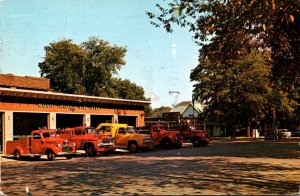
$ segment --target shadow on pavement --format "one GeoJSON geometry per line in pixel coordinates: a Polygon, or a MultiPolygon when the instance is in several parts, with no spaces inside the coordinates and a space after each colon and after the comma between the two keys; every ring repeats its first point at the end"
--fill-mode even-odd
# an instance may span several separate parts
{"type": "Polygon", "coordinates": [[[11,195],[24,195],[25,186],[29,187],[33,195],[100,195],[104,194],[115,195],[130,195],[134,194],[145,195],[180,195],[185,194],[189,195],[242,194],[254,195],[271,194],[293,194],[298,192],[300,181],[300,159],[293,164],[284,160],[298,158],[294,152],[298,150],[298,140],[282,141],[256,141],[252,142],[224,141],[212,141],[208,147],[193,148],[190,144],[185,144],[183,148],[178,150],[162,150],[158,149],[143,153],[116,152],[108,156],[101,156],[91,157],[79,156],[69,160],[25,162],[21,161],[14,164],[2,165],[2,180],[1,187],[4,193],[11,195]]]}

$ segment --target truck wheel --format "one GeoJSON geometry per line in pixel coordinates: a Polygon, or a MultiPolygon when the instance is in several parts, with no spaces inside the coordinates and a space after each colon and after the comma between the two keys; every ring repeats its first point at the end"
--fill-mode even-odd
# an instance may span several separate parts
{"type": "Polygon", "coordinates": [[[21,155],[19,151],[20,150],[16,150],[14,153],[14,157],[16,160],[20,160],[21,159],[21,155]]]}
{"type": "Polygon", "coordinates": [[[93,146],[89,144],[87,144],[85,149],[86,155],[87,156],[96,156],[96,152],[97,153],[93,146]]]}
{"type": "Polygon", "coordinates": [[[46,154],[47,155],[47,159],[51,161],[53,161],[55,159],[55,155],[52,150],[48,150],[46,154]]]}
{"type": "Polygon", "coordinates": [[[206,141],[202,141],[201,144],[204,148],[205,147],[208,145],[208,142],[206,141]]]}
{"type": "Polygon", "coordinates": [[[66,158],[68,159],[72,159],[72,155],[67,155],[66,158]]]}
{"type": "Polygon", "coordinates": [[[199,138],[195,138],[192,142],[193,146],[196,147],[200,147],[201,142],[199,138]]]}
{"type": "Polygon", "coordinates": [[[172,145],[171,141],[168,139],[164,139],[161,143],[162,148],[167,150],[170,149],[171,149],[172,145]]]}
{"type": "Polygon", "coordinates": [[[175,146],[176,149],[180,149],[182,147],[182,143],[180,143],[175,146]]]}
{"type": "Polygon", "coordinates": [[[131,142],[130,144],[129,142],[128,149],[129,151],[133,153],[139,152],[138,151],[138,147],[136,143],[135,142],[131,142]]]}
{"type": "Polygon", "coordinates": [[[104,156],[108,156],[109,155],[109,151],[105,151],[100,153],[102,154],[100,155],[104,156]]]}

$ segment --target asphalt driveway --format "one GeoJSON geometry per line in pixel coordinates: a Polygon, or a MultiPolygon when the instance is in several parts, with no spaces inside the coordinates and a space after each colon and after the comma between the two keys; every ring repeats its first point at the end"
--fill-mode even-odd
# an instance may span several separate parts
{"type": "Polygon", "coordinates": [[[205,195],[228,194],[266,195],[299,194],[300,184],[300,151],[299,146],[300,138],[295,138],[288,140],[266,141],[262,140],[234,139],[220,138],[212,141],[207,147],[194,148],[191,144],[184,144],[183,149],[173,150],[154,150],[147,152],[134,154],[124,151],[117,152],[108,156],[87,157],[79,155],[70,160],[63,158],[58,158],[54,161],[49,161],[44,157],[38,161],[30,160],[16,161],[11,158],[1,157],[1,190],[8,195],[24,195],[27,189],[34,195],[122,195],[144,194],[151,195],[205,195]]]}

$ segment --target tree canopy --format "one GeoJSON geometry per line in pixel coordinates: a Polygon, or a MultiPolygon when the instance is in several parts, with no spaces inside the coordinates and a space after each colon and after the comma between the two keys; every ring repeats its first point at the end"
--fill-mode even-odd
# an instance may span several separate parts
{"type": "Polygon", "coordinates": [[[113,45],[108,42],[91,36],[88,41],[78,44],[73,43],[72,40],[63,40],[51,43],[47,46],[44,47],[45,51],[45,56],[43,60],[39,65],[41,76],[50,79],[51,86],[55,91],[60,92],[74,94],[81,94],[95,96],[101,96],[127,99],[146,100],[144,89],[127,79],[123,80],[115,76],[121,68],[126,63],[124,59],[127,49],[116,45],[113,45]]]}
{"type": "Polygon", "coordinates": [[[153,109],[150,113],[147,114],[148,117],[162,117],[162,113],[170,112],[172,109],[171,107],[165,106],[161,106],[161,107],[153,109]]]}
{"type": "Polygon", "coordinates": [[[253,122],[257,118],[262,119],[273,110],[281,111],[287,114],[295,109],[298,104],[298,95],[300,88],[299,80],[300,72],[299,64],[300,60],[300,0],[189,0],[171,1],[167,6],[158,4],[159,11],[158,15],[147,11],[153,25],[165,28],[168,32],[172,32],[173,23],[187,28],[194,33],[193,37],[199,45],[199,65],[191,72],[191,80],[196,82],[193,93],[194,99],[206,101],[209,114],[235,119],[241,119],[241,115],[247,114],[245,118],[253,122]]]}

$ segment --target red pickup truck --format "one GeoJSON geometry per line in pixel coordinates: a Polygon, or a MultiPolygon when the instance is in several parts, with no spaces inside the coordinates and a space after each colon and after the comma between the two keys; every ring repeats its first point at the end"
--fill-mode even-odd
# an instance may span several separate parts
{"type": "Polygon", "coordinates": [[[7,141],[6,146],[6,154],[10,155],[14,155],[15,159],[19,160],[23,157],[27,156],[34,157],[38,159],[43,155],[47,155],[48,160],[54,160],[56,156],[64,156],[68,159],[72,159],[72,155],[75,151],[75,144],[65,139],[61,138],[57,135],[55,130],[33,130],[29,136],[22,137],[14,141],[7,141]]]}
{"type": "Polygon", "coordinates": [[[182,147],[183,139],[181,135],[180,131],[168,131],[166,126],[163,124],[158,123],[156,124],[155,124],[148,126],[137,127],[136,130],[140,133],[149,134],[152,138],[154,142],[154,146],[159,147],[161,147],[165,149],[170,149],[173,147],[177,148],[181,148],[182,147]]]}
{"type": "Polygon", "coordinates": [[[113,139],[109,136],[105,135],[98,135],[94,127],[82,126],[78,127],[75,127],[63,129],[57,131],[60,137],[65,138],[72,142],[76,143],[76,150],[85,150],[86,155],[89,156],[96,156],[97,152],[101,153],[103,155],[107,155],[111,152],[115,150],[114,143],[113,139]]]}
{"type": "Polygon", "coordinates": [[[183,138],[186,142],[190,142],[192,143],[194,147],[207,146],[210,140],[209,134],[204,130],[198,130],[192,126],[190,125],[182,125],[175,129],[180,131],[183,138]]]}
{"type": "MultiPolygon", "coordinates": [[[[174,122],[171,123],[167,121],[161,121],[158,123],[162,125],[165,127],[168,132],[173,132],[177,133],[175,134],[180,133],[183,138],[184,142],[189,142],[193,144],[193,146],[198,147],[203,146],[207,146],[210,140],[209,134],[204,130],[198,130],[194,128],[194,127],[187,123],[175,123],[174,125],[174,122]]],[[[159,122],[151,122],[146,124],[148,124],[148,126],[154,125],[159,122]]]]}

